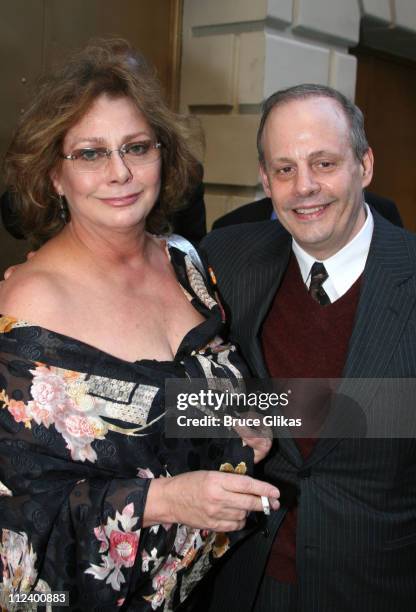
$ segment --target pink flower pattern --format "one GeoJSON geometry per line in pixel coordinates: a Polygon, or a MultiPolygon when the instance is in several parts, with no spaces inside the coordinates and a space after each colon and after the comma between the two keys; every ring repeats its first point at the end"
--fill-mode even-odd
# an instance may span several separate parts
{"type": "Polygon", "coordinates": [[[125,578],[122,572],[122,568],[129,568],[133,566],[136,558],[139,543],[140,529],[133,530],[137,523],[138,517],[133,516],[134,508],[133,503],[126,505],[120,514],[117,510],[115,519],[108,517],[106,525],[100,525],[94,529],[94,533],[100,544],[99,552],[101,553],[101,565],[91,564],[85,573],[90,574],[98,580],[104,580],[119,592],[121,585],[125,582],[125,578]]]}
{"type": "MultiPolygon", "coordinates": [[[[204,576],[210,566],[208,556],[211,551],[215,554],[217,534],[211,531],[195,529],[182,525],[178,525],[173,549],[166,559],[157,556],[157,552],[154,548],[150,553],[145,550],[142,551],[142,570],[147,572],[150,568],[150,564],[154,564],[151,570],[153,594],[143,597],[150,603],[153,611],[163,605],[164,609],[171,610],[172,600],[175,590],[178,572],[185,569],[193,567],[192,574],[182,576],[182,586],[190,591],[196,582],[204,576]]],[[[229,546],[225,546],[219,557],[227,550],[229,546]]]]}
{"type": "Polygon", "coordinates": [[[26,405],[21,401],[12,400],[9,401],[8,410],[12,415],[16,422],[25,422],[30,419],[29,413],[28,413],[26,405]]]}
{"type": "Polygon", "coordinates": [[[139,537],[134,533],[125,533],[121,531],[117,531],[113,530],[110,535],[110,546],[109,553],[116,564],[119,564],[125,567],[133,567],[137,552],[139,537]]]}
{"type": "Polygon", "coordinates": [[[0,398],[16,422],[24,422],[28,428],[31,420],[38,424],[48,428],[53,424],[58,432],[62,435],[73,460],[96,462],[97,454],[90,444],[97,439],[103,439],[108,431],[108,424],[101,418],[95,405],[94,398],[90,396],[82,374],[50,366],[38,364],[35,370],[29,370],[34,375],[30,391],[33,399],[26,403],[8,398],[4,391],[0,393],[0,398]]]}

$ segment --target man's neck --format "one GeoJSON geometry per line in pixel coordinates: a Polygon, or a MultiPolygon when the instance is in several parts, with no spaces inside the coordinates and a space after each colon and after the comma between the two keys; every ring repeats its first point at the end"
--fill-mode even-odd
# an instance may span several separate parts
{"type": "Polygon", "coordinates": [[[371,242],[374,224],[373,217],[370,210],[365,203],[366,211],[366,218],[364,224],[356,235],[346,245],[331,256],[324,259],[318,259],[313,255],[305,250],[292,238],[292,248],[298,262],[302,277],[304,283],[309,287],[310,279],[310,271],[312,266],[315,261],[322,261],[328,274],[328,279],[323,283],[323,287],[329,296],[332,302],[342,296],[352,285],[363,272],[367,258],[371,242]]]}

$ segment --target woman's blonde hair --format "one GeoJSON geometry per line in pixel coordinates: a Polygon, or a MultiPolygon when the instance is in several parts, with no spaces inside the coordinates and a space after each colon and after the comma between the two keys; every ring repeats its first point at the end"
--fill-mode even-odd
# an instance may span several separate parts
{"type": "Polygon", "coordinates": [[[161,144],[162,166],[162,181],[159,199],[147,220],[147,229],[157,234],[168,230],[168,219],[174,210],[182,205],[201,179],[201,167],[194,154],[197,140],[201,141],[201,135],[188,118],[175,114],[164,103],[159,82],[154,70],[140,53],[134,50],[126,41],[119,39],[93,41],[83,50],[75,54],[58,69],[40,80],[32,103],[21,119],[5,158],[4,166],[6,183],[11,193],[24,235],[35,245],[39,245],[58,233],[64,225],[57,196],[50,177],[52,170],[58,168],[62,161],[62,144],[67,131],[81,119],[100,95],[104,94],[115,98],[125,96],[131,99],[144,116],[161,144]]]}

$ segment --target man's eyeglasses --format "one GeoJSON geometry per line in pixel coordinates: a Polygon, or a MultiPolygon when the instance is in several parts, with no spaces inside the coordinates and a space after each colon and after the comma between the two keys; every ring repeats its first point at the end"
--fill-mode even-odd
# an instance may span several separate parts
{"type": "Polygon", "coordinates": [[[97,147],[91,148],[87,147],[75,150],[70,154],[61,156],[63,159],[72,161],[74,168],[77,172],[97,172],[105,169],[113,152],[117,152],[128,166],[140,166],[157,161],[160,157],[160,150],[163,145],[159,142],[154,142],[150,140],[145,140],[124,144],[118,149],[110,150],[104,147],[97,147]]]}

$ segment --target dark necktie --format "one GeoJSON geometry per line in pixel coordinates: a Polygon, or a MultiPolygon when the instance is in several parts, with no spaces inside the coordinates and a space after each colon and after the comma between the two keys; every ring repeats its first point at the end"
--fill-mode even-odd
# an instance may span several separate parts
{"type": "Polygon", "coordinates": [[[328,278],[328,274],[323,264],[319,262],[315,262],[312,266],[311,271],[311,280],[309,289],[309,293],[313,299],[323,306],[329,304],[330,300],[328,296],[322,286],[323,282],[328,278]]]}

